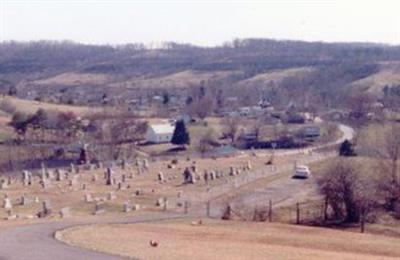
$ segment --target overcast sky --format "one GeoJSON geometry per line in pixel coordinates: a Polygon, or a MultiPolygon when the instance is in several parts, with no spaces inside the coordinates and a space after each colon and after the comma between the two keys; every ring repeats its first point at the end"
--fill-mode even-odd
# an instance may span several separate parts
{"type": "Polygon", "coordinates": [[[190,43],[209,46],[218,45],[235,38],[247,38],[251,37],[316,41],[355,41],[400,44],[400,0],[339,0],[245,1],[158,1],[100,0],[94,1],[62,0],[0,0],[0,41],[16,40],[20,41],[39,40],[69,40],[86,43],[116,44],[134,42],[153,43],[171,41],[190,43]]]}

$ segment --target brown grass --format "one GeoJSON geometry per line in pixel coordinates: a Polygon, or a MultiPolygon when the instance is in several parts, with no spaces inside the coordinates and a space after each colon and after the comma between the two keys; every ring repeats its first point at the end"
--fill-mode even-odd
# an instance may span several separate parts
{"type": "Polygon", "coordinates": [[[61,233],[61,239],[73,245],[95,250],[130,257],[137,257],[141,259],[290,259],[392,259],[400,257],[400,239],[382,236],[300,226],[246,222],[229,222],[206,220],[201,226],[192,226],[189,220],[149,224],[107,225],[98,225],[67,229],[61,233]],[[151,247],[148,242],[152,239],[158,240],[160,244],[157,248],[151,247]]]}
{"type": "Polygon", "coordinates": [[[25,113],[30,113],[28,114],[34,113],[39,109],[67,112],[72,112],[78,115],[82,115],[91,112],[96,112],[98,108],[94,108],[82,106],[75,106],[60,104],[55,104],[21,99],[7,96],[8,97],[0,97],[0,109],[1,109],[8,113],[20,112],[25,113]]]}
{"type": "Polygon", "coordinates": [[[56,76],[45,79],[35,81],[34,83],[40,85],[66,85],[70,86],[86,84],[91,84],[95,85],[107,83],[109,79],[108,79],[107,75],[103,74],[78,73],[68,72],[69,73],[65,73],[57,75],[56,76]]]}

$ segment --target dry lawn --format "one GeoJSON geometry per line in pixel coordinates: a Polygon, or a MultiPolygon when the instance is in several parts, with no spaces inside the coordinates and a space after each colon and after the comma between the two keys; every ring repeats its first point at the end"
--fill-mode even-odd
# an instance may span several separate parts
{"type": "Polygon", "coordinates": [[[116,87],[139,88],[186,88],[192,85],[197,85],[203,81],[214,80],[226,78],[233,74],[238,73],[234,71],[229,71],[201,72],[189,70],[179,72],[156,78],[137,77],[123,82],[119,82],[110,84],[110,87],[116,87]]]}
{"type": "Polygon", "coordinates": [[[400,63],[388,63],[386,64],[382,64],[380,71],[370,76],[354,82],[350,86],[355,87],[361,90],[366,90],[370,93],[376,95],[381,94],[383,89],[387,85],[391,85],[400,84],[400,63]]]}
{"type": "Polygon", "coordinates": [[[286,69],[282,70],[278,70],[270,72],[259,74],[251,78],[243,80],[239,83],[239,85],[244,86],[250,86],[258,82],[262,83],[266,83],[275,82],[273,83],[278,84],[280,83],[285,79],[290,77],[303,78],[308,75],[314,71],[314,69],[307,67],[299,67],[301,68],[286,69]]]}
{"type": "Polygon", "coordinates": [[[8,97],[0,97],[0,108],[6,112],[11,113],[18,111],[19,112],[32,114],[39,109],[67,112],[72,112],[78,115],[82,115],[91,112],[95,112],[99,109],[90,107],[80,106],[73,106],[61,104],[55,104],[21,99],[7,96],[8,97]]]}
{"type": "Polygon", "coordinates": [[[207,220],[201,225],[192,225],[189,220],[147,224],[95,225],[69,229],[62,231],[60,236],[62,240],[73,245],[93,250],[142,259],[232,259],[353,259],[400,259],[400,239],[389,237],[367,234],[363,234],[327,229],[279,224],[272,224],[234,221],[228,222],[207,220]],[[153,239],[160,241],[158,247],[151,247],[148,242],[153,239]]]}
{"type": "Polygon", "coordinates": [[[65,85],[69,86],[84,85],[90,84],[95,85],[104,84],[108,82],[109,80],[107,75],[103,74],[78,73],[68,72],[70,73],[65,73],[57,75],[56,76],[45,79],[35,81],[34,83],[40,85],[65,85]]]}

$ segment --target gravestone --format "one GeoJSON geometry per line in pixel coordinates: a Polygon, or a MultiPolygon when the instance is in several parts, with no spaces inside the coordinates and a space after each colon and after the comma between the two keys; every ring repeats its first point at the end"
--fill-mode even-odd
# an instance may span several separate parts
{"type": "Polygon", "coordinates": [[[71,216],[70,213],[70,207],[63,207],[62,209],[61,207],[60,214],[61,218],[66,218],[71,216]]]}
{"type": "Polygon", "coordinates": [[[7,210],[11,210],[13,206],[11,202],[10,198],[6,197],[3,199],[3,208],[7,210]]]}
{"type": "Polygon", "coordinates": [[[149,168],[149,163],[147,158],[144,158],[143,161],[143,168],[146,170],[150,169],[149,168]]]}
{"type": "Polygon", "coordinates": [[[54,171],[50,169],[48,169],[47,172],[47,178],[51,180],[54,179],[54,171]]]}
{"type": "Polygon", "coordinates": [[[31,201],[26,195],[22,195],[20,201],[21,206],[25,206],[30,204],[31,202],[31,201]]]}
{"type": "Polygon", "coordinates": [[[70,166],[70,170],[71,174],[76,174],[77,173],[76,168],[74,163],[71,163],[70,166]]]}
{"type": "Polygon", "coordinates": [[[23,185],[25,186],[32,185],[32,173],[30,171],[24,170],[23,173],[23,185]]]}
{"type": "Polygon", "coordinates": [[[250,160],[249,161],[248,159],[247,164],[246,166],[247,170],[251,170],[252,168],[250,160]]]}
{"type": "Polygon", "coordinates": [[[106,171],[106,185],[112,185],[114,184],[114,180],[113,176],[114,174],[113,170],[109,167],[108,167],[106,171]]]}
{"type": "Polygon", "coordinates": [[[233,166],[231,166],[230,169],[229,174],[230,176],[234,176],[236,172],[235,171],[235,170],[233,166]]]}
{"type": "Polygon", "coordinates": [[[8,181],[4,179],[1,179],[0,182],[0,190],[3,189],[7,189],[9,184],[8,185],[8,181]]]}
{"type": "Polygon", "coordinates": [[[164,205],[164,198],[158,198],[156,202],[156,206],[161,207],[165,206],[164,205]]]}
{"type": "Polygon", "coordinates": [[[193,172],[190,171],[188,167],[186,167],[184,171],[183,176],[184,181],[182,182],[185,184],[192,183],[192,184],[196,182],[196,180],[193,172]]]}
{"type": "Polygon", "coordinates": [[[183,191],[178,191],[177,196],[177,198],[181,198],[183,194],[183,191]]]}
{"type": "Polygon", "coordinates": [[[107,200],[113,200],[117,198],[114,192],[111,191],[107,193],[107,200]]]}
{"type": "Polygon", "coordinates": [[[46,189],[50,187],[50,183],[51,184],[49,179],[43,179],[42,181],[41,179],[41,184],[43,189],[46,189]]]}
{"type": "Polygon", "coordinates": [[[93,200],[93,199],[91,194],[89,193],[87,194],[85,194],[85,202],[89,203],[94,201],[93,200]]]}
{"type": "Polygon", "coordinates": [[[99,161],[98,163],[97,161],[97,167],[98,169],[102,169],[103,167],[103,163],[99,161]]]}
{"type": "Polygon", "coordinates": [[[60,169],[56,169],[55,171],[56,177],[56,181],[62,181],[64,178],[64,174],[62,170],[60,169]]]}
{"type": "Polygon", "coordinates": [[[41,211],[37,214],[39,218],[43,218],[48,216],[51,215],[52,211],[52,209],[51,204],[49,200],[45,200],[44,202],[43,200],[42,207],[42,211],[41,211]]]}
{"type": "Polygon", "coordinates": [[[165,182],[163,173],[161,172],[159,172],[158,175],[158,181],[161,183],[165,182]]]}
{"type": "Polygon", "coordinates": [[[78,183],[78,181],[76,177],[77,176],[73,176],[70,180],[69,182],[69,186],[71,187],[75,187],[78,183]]]}
{"type": "Polygon", "coordinates": [[[126,169],[126,160],[124,159],[122,159],[121,164],[121,169],[124,170],[126,169]]]}
{"type": "Polygon", "coordinates": [[[137,157],[136,156],[135,162],[135,166],[140,166],[141,165],[140,162],[139,158],[137,157]]]}
{"type": "Polygon", "coordinates": [[[210,174],[210,180],[215,180],[216,179],[216,175],[215,171],[211,171],[210,174]]]}
{"type": "Polygon", "coordinates": [[[123,212],[127,213],[131,211],[132,209],[132,208],[129,202],[125,202],[123,205],[123,212]]]}
{"type": "Polygon", "coordinates": [[[206,170],[204,170],[203,178],[206,183],[208,183],[209,175],[208,171],[206,170]]]}
{"type": "Polygon", "coordinates": [[[95,215],[97,215],[102,214],[106,212],[105,207],[105,205],[101,202],[97,202],[95,205],[95,209],[93,213],[95,215]]]}

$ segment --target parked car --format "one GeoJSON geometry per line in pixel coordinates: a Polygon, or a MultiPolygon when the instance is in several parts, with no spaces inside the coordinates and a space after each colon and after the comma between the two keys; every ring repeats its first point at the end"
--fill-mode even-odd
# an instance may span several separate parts
{"type": "Polygon", "coordinates": [[[302,179],[306,179],[310,177],[311,175],[311,173],[308,167],[309,166],[302,165],[300,165],[295,167],[294,175],[292,176],[293,178],[302,179]]]}

